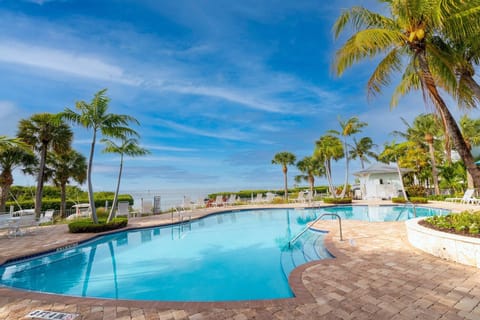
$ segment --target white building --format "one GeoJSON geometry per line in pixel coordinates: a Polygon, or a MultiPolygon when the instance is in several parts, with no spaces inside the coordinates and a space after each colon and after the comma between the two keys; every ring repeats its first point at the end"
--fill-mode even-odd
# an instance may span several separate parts
{"type": "MultiPolygon", "coordinates": [[[[397,168],[386,164],[377,163],[364,170],[359,171],[352,174],[359,178],[360,182],[360,189],[355,195],[356,198],[360,198],[364,200],[389,199],[403,195],[402,194],[402,186],[397,168]]],[[[411,171],[410,169],[402,169],[401,170],[402,175],[411,171]]]]}

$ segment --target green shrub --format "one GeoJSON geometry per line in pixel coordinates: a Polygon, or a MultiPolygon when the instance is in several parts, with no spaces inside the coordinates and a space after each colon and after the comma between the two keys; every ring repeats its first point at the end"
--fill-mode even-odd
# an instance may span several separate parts
{"type": "MultiPolygon", "coordinates": [[[[428,203],[428,199],[423,197],[410,197],[408,201],[415,204],[424,204],[428,203]]],[[[402,197],[396,197],[391,199],[392,202],[395,203],[404,204],[408,202],[402,197]]]]}
{"type": "Polygon", "coordinates": [[[426,218],[422,223],[423,225],[446,231],[454,231],[457,233],[475,235],[480,235],[480,211],[476,212],[471,212],[465,211],[457,214],[451,214],[444,216],[435,216],[426,218]]]}
{"type": "Polygon", "coordinates": [[[352,203],[352,199],[350,198],[324,198],[323,201],[324,203],[333,204],[350,204],[352,203]]]}
{"type": "Polygon", "coordinates": [[[405,190],[409,197],[426,197],[427,193],[425,187],[418,185],[412,185],[405,188],[405,190]]]}
{"type": "Polygon", "coordinates": [[[128,219],[125,217],[117,217],[107,224],[105,219],[99,219],[99,223],[95,224],[91,219],[83,219],[74,221],[68,224],[69,231],[72,233],[97,233],[107,231],[114,230],[126,227],[128,223],[128,219]]]}
{"type": "Polygon", "coordinates": [[[407,199],[406,201],[404,197],[395,197],[390,200],[394,203],[398,203],[402,204],[407,203],[407,199]]]}
{"type": "Polygon", "coordinates": [[[275,197],[271,203],[274,204],[281,204],[288,203],[283,199],[285,198],[279,197],[275,197]]]}

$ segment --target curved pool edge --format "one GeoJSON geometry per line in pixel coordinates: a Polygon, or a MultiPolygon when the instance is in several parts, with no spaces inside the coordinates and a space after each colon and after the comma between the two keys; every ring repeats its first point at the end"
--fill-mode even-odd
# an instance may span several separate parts
{"type": "MultiPolygon", "coordinates": [[[[181,309],[193,311],[199,311],[208,310],[214,308],[257,308],[291,305],[289,304],[299,305],[309,303],[314,303],[316,299],[308,289],[303,281],[304,272],[308,269],[317,265],[342,263],[347,256],[336,247],[337,230],[336,226],[328,227],[320,229],[328,232],[325,238],[324,242],[326,249],[336,258],[312,261],[299,266],[292,271],[288,280],[291,289],[295,296],[290,298],[255,300],[229,301],[215,302],[187,302],[153,301],[95,298],[85,297],[78,297],[47,293],[36,292],[2,286],[0,286],[0,295],[14,298],[38,300],[50,302],[61,302],[67,304],[113,306],[165,309],[181,309]]],[[[177,222],[159,222],[150,225],[134,224],[135,218],[126,228],[95,234],[85,236],[80,240],[52,247],[34,254],[22,255],[4,259],[3,264],[7,261],[13,261],[43,254],[61,249],[70,244],[76,245],[93,240],[98,237],[125,231],[159,227],[179,223],[177,222]]],[[[203,212],[198,216],[191,218],[193,220],[217,214],[239,211],[265,209],[265,210],[276,209],[294,209],[297,207],[291,206],[278,206],[258,207],[249,206],[240,208],[219,208],[214,211],[203,212]]],[[[329,206],[332,205],[315,205],[314,208],[329,206]]],[[[400,222],[387,222],[390,223],[402,223],[400,222]]]]}
{"type": "Polygon", "coordinates": [[[462,264],[480,268],[480,239],[476,238],[443,232],[422,226],[418,223],[425,218],[418,218],[405,221],[408,241],[414,247],[424,252],[445,260],[453,261],[462,264]]]}

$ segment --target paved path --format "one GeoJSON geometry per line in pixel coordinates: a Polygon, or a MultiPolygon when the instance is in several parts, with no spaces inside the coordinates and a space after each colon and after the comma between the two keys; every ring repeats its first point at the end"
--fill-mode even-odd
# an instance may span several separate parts
{"type": "MultiPolygon", "coordinates": [[[[290,283],[297,297],[290,299],[225,303],[172,303],[73,298],[33,293],[4,288],[0,288],[0,319],[23,319],[26,314],[37,309],[76,313],[81,315],[76,319],[190,319],[194,320],[207,319],[413,319],[480,319],[480,269],[448,262],[418,251],[409,245],[406,239],[405,225],[401,222],[381,223],[370,223],[355,221],[343,221],[344,241],[339,240],[337,221],[319,221],[315,227],[331,231],[326,239],[326,246],[337,258],[315,262],[299,267],[291,274],[290,283]]],[[[0,261],[71,244],[86,238],[86,235],[73,235],[68,233],[65,225],[43,227],[35,233],[14,239],[0,238],[0,261]]],[[[149,217],[131,220],[132,227],[153,225],[170,221],[170,217],[149,217]]],[[[468,208],[455,205],[448,205],[458,210],[468,208]]],[[[208,213],[204,211],[195,212],[195,216],[208,213]]],[[[431,206],[445,206],[445,203],[435,203],[431,206]]]]}

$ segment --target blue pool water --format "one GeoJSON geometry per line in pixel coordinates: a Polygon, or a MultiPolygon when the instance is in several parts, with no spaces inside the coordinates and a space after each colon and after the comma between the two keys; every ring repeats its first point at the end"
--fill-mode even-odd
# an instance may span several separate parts
{"type": "MultiPolygon", "coordinates": [[[[337,213],[344,219],[379,221],[405,220],[413,215],[412,209],[403,206],[391,207],[344,206],[327,208],[298,210],[290,209],[248,210],[218,214],[180,225],[152,228],[122,232],[96,239],[72,248],[0,267],[0,284],[23,289],[68,295],[118,299],[180,301],[218,301],[287,298],[293,296],[288,284],[288,275],[295,267],[308,261],[331,257],[323,246],[324,232],[307,231],[292,247],[288,245],[289,241],[322,213],[337,213]]],[[[424,216],[447,213],[439,210],[416,207],[416,216],[424,216]]]]}

